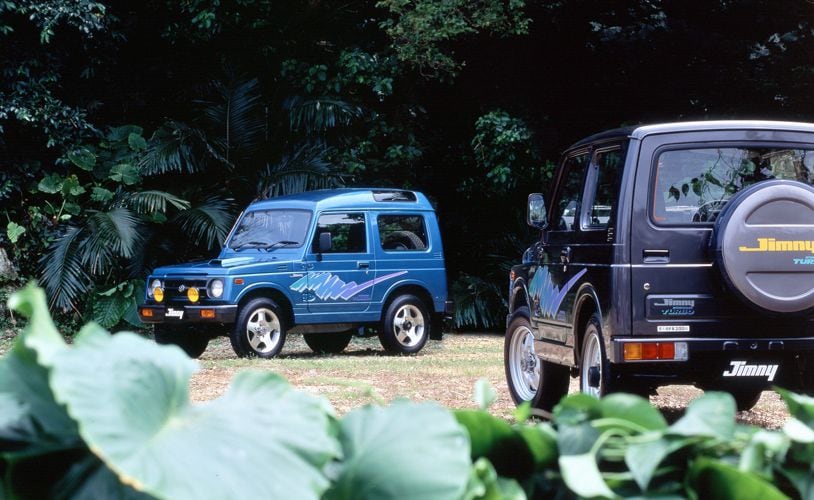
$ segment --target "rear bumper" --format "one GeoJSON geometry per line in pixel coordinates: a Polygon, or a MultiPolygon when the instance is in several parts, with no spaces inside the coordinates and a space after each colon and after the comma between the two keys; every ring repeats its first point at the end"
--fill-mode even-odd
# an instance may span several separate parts
{"type": "Polygon", "coordinates": [[[611,351],[612,374],[630,385],[656,386],[689,383],[704,388],[770,387],[779,386],[794,390],[812,390],[810,377],[804,374],[814,369],[814,337],[737,339],[733,338],[629,338],[612,340],[611,351]],[[624,360],[623,351],[624,345],[633,342],[686,342],[687,354],[686,360],[624,360]]]}
{"type": "Polygon", "coordinates": [[[190,306],[143,305],[138,308],[141,321],[149,324],[164,323],[171,324],[208,323],[234,323],[236,318],[237,310],[237,305],[201,306],[190,306]]]}
{"type": "Polygon", "coordinates": [[[667,360],[663,362],[692,362],[695,354],[720,352],[721,356],[729,357],[734,354],[750,356],[760,355],[781,356],[808,353],[814,354],[814,337],[778,338],[756,338],[752,339],[734,338],[698,338],[676,337],[670,338],[656,337],[639,338],[635,337],[612,340],[612,348],[609,359],[613,363],[640,363],[640,361],[625,361],[623,355],[624,345],[628,343],[665,342],[685,343],[687,347],[688,357],[687,361],[675,361],[667,360]]]}

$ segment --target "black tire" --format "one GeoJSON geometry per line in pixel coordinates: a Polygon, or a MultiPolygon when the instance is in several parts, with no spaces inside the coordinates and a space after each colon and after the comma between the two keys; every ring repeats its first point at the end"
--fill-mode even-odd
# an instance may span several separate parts
{"type": "Polygon", "coordinates": [[[383,317],[379,332],[380,343],[388,352],[402,354],[411,354],[419,352],[425,344],[431,333],[431,318],[424,302],[413,295],[408,294],[397,297],[389,304],[383,317]]]}
{"type": "Polygon", "coordinates": [[[387,236],[386,240],[382,243],[385,249],[398,250],[424,250],[426,247],[423,241],[414,233],[410,231],[395,231],[387,236]]]}
{"type": "Polygon", "coordinates": [[[758,403],[763,391],[762,389],[742,389],[730,391],[736,402],[736,407],[738,411],[746,411],[750,410],[758,403]]]}
{"type": "Polygon", "coordinates": [[[154,336],[156,343],[163,345],[175,345],[181,348],[190,358],[197,359],[206,351],[210,337],[207,331],[198,331],[195,327],[187,325],[181,325],[175,326],[163,324],[156,324],[154,327],[154,336]]]}
{"type": "Polygon", "coordinates": [[[311,350],[318,354],[334,354],[342,352],[349,344],[353,335],[353,331],[346,332],[326,333],[319,333],[303,334],[304,340],[311,350]]]}
{"type": "Polygon", "coordinates": [[[514,314],[505,333],[504,346],[504,368],[510,395],[515,404],[519,405],[527,401],[535,408],[550,412],[563,396],[567,395],[570,378],[568,367],[561,366],[539,359],[535,353],[533,343],[534,339],[530,326],[528,309],[524,307],[517,310],[514,314]]]}
{"type": "Polygon", "coordinates": [[[587,322],[584,330],[579,370],[580,376],[580,391],[600,398],[617,390],[614,385],[609,362],[605,352],[600,320],[597,316],[593,316],[587,322]]]}
{"type": "Polygon", "coordinates": [[[797,181],[771,180],[758,183],[736,194],[724,206],[716,220],[710,242],[714,255],[715,265],[725,285],[745,304],[763,313],[805,316],[814,312],[814,266],[798,265],[796,257],[811,256],[810,251],[801,250],[801,246],[811,239],[811,222],[814,217],[814,187],[797,181]]]}
{"type": "Polygon", "coordinates": [[[282,310],[272,299],[262,297],[253,299],[241,307],[233,330],[230,335],[231,344],[235,353],[240,357],[252,357],[271,358],[277,355],[282,350],[285,340],[287,329],[286,320],[282,310]]]}

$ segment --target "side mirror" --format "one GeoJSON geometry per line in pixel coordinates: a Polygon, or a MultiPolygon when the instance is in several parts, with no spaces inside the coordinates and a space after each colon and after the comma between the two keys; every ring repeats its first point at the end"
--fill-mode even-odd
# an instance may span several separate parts
{"type": "Polygon", "coordinates": [[[332,237],[330,232],[323,232],[319,234],[318,249],[320,253],[326,253],[332,251],[332,237]]]}
{"type": "Polygon", "coordinates": [[[528,196],[528,201],[526,219],[528,225],[540,229],[545,229],[548,223],[547,218],[547,212],[543,195],[539,193],[533,193],[528,196]]]}

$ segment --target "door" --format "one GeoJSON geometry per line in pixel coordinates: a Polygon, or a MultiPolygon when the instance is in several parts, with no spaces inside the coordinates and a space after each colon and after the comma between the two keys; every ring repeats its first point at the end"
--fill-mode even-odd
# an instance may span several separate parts
{"type": "MultiPolygon", "coordinates": [[[[584,268],[578,269],[571,265],[574,249],[580,230],[581,204],[583,197],[587,168],[590,162],[590,150],[582,150],[571,154],[565,158],[551,204],[549,227],[545,232],[538,266],[529,284],[532,328],[537,332],[536,337],[546,341],[564,344],[571,333],[571,323],[572,313],[568,305],[570,288],[584,272],[584,268]]],[[[569,300],[573,302],[573,293],[569,300]]]]}
{"type": "Polygon", "coordinates": [[[316,318],[318,322],[330,322],[351,321],[343,314],[364,312],[369,309],[374,290],[375,279],[375,262],[370,247],[370,236],[365,212],[338,212],[336,213],[323,213],[319,217],[309,252],[306,257],[307,287],[304,291],[309,313],[324,314],[325,318],[316,318]],[[320,251],[320,234],[330,234],[330,248],[320,251]]]}

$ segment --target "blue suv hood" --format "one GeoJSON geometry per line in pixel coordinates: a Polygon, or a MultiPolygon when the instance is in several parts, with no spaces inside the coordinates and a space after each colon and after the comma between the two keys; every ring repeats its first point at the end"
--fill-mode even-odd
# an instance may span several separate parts
{"type": "Polygon", "coordinates": [[[246,256],[218,258],[209,260],[163,266],[156,268],[150,275],[156,277],[171,275],[180,276],[180,275],[207,276],[234,275],[249,272],[255,273],[260,272],[288,271],[292,269],[293,260],[289,256],[279,257],[267,255],[258,255],[254,256],[246,256]]]}

